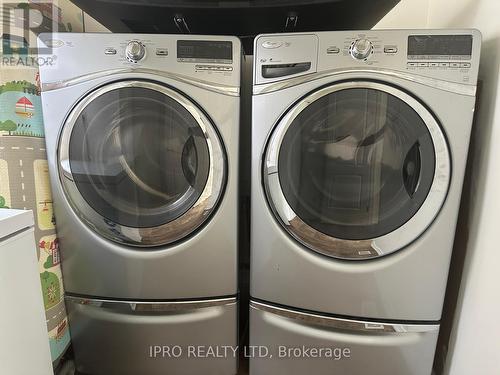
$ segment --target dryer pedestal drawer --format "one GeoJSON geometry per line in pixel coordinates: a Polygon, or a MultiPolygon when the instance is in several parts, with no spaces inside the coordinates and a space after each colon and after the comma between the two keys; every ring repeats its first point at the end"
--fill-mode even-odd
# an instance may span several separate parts
{"type": "Polygon", "coordinates": [[[224,354],[224,347],[237,348],[237,303],[235,298],[189,302],[157,303],[136,303],[125,301],[88,300],[77,298],[67,297],[67,305],[77,370],[84,374],[101,375],[210,375],[235,375],[237,370],[237,354],[228,348],[224,354]]]}
{"type": "Polygon", "coordinates": [[[304,313],[259,303],[252,302],[250,309],[250,347],[261,346],[267,349],[255,350],[250,361],[250,375],[302,375],[306,374],[325,375],[430,375],[439,329],[439,325],[393,325],[333,318],[326,316],[304,313]]]}

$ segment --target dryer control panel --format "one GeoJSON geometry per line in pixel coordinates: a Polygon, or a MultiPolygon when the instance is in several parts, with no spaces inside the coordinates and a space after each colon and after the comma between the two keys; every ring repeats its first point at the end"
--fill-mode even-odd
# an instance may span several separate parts
{"type": "Polygon", "coordinates": [[[239,38],[229,36],[167,35],[135,34],[87,34],[55,33],[53,34],[41,34],[39,38],[39,48],[44,44],[53,46],[54,64],[53,69],[43,69],[44,81],[49,82],[59,82],[96,73],[123,69],[132,71],[136,69],[156,74],[176,75],[216,84],[239,87],[240,83],[240,72],[241,50],[239,38]]]}
{"type": "Polygon", "coordinates": [[[481,34],[477,30],[466,29],[462,30],[382,30],[320,32],[312,34],[266,34],[258,36],[255,41],[255,60],[254,84],[263,84],[290,79],[302,75],[314,73],[357,71],[373,71],[402,72],[413,75],[418,75],[450,82],[475,85],[479,64],[481,34]]]}

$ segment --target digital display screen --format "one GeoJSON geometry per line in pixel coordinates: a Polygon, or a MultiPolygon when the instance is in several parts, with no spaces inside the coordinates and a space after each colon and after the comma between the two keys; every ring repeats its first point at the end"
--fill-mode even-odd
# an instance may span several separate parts
{"type": "Polygon", "coordinates": [[[408,55],[411,56],[471,56],[472,52],[472,35],[412,35],[408,37],[408,55]]]}
{"type": "Polygon", "coordinates": [[[200,61],[211,62],[209,61],[231,63],[233,54],[232,42],[228,41],[210,41],[188,40],[179,40],[177,43],[177,59],[181,61],[200,61]]]}

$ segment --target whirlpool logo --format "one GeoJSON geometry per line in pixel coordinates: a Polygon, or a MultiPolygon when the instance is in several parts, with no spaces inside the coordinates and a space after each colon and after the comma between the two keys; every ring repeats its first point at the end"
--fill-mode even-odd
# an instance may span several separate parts
{"type": "Polygon", "coordinates": [[[57,5],[57,1],[47,2],[0,2],[0,63],[2,68],[13,67],[17,68],[24,67],[55,66],[56,57],[53,53],[54,48],[63,46],[64,42],[56,40],[48,40],[45,45],[37,49],[37,36],[41,33],[52,33],[59,30],[61,23],[61,10],[57,5]]]}

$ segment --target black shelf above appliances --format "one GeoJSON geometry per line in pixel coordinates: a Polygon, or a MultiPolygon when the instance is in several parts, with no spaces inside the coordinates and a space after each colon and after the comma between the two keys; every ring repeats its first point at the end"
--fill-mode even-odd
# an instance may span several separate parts
{"type": "Polygon", "coordinates": [[[237,35],[242,39],[245,53],[252,54],[252,44],[254,36],[261,33],[286,32],[297,32],[360,29],[369,29],[374,25],[391,9],[400,1],[398,0],[223,0],[219,1],[205,0],[71,0],[77,5],[113,32],[184,34],[237,35]]]}

